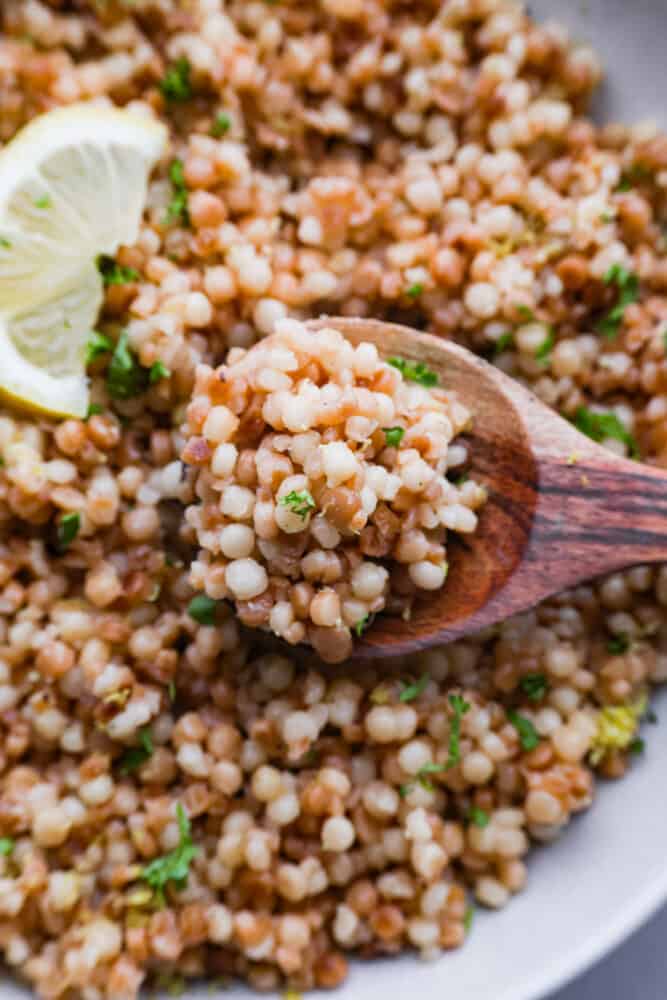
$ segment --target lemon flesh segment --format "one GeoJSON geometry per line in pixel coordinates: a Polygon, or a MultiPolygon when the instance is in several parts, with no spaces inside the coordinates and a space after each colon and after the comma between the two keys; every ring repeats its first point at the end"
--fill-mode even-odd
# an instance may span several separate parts
{"type": "Polygon", "coordinates": [[[103,300],[103,284],[94,262],[99,254],[113,255],[120,245],[136,242],[146,199],[149,173],[165,150],[167,135],[164,126],[132,113],[85,104],[72,106],[43,115],[27,125],[0,155],[0,391],[25,405],[54,414],[82,416],[86,414],[88,397],[85,373],[85,347],[103,300]]]}
{"type": "Polygon", "coordinates": [[[87,414],[89,394],[87,380],[84,375],[53,376],[45,369],[34,366],[17,350],[7,330],[6,321],[0,319],[0,353],[3,369],[0,379],[0,400],[5,400],[21,410],[27,409],[55,416],[83,417],[87,414]]]}
{"type": "Polygon", "coordinates": [[[96,265],[89,263],[75,286],[21,315],[0,319],[0,387],[12,400],[45,412],[65,416],[85,416],[88,405],[88,388],[85,367],[87,341],[102,304],[103,291],[96,265]]]}

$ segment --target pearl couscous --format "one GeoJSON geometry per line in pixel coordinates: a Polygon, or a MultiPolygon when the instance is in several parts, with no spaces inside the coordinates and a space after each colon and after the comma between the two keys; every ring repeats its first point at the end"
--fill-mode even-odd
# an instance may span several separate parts
{"type": "Polygon", "coordinates": [[[198,471],[194,489],[199,502],[187,508],[185,517],[196,532],[201,554],[192,565],[191,583],[215,600],[231,599],[242,623],[269,630],[292,644],[309,642],[325,662],[341,662],[351,655],[354,635],[360,636],[378,612],[409,615],[413,599],[444,587],[448,571],[445,542],[447,529],[470,534],[477,526],[476,508],[485,501],[484,489],[460,474],[467,452],[453,439],[470,424],[471,415],[452,395],[437,387],[435,373],[396,357],[383,363],[374,344],[363,343],[354,348],[333,328],[314,333],[295,319],[281,319],[274,333],[249,350],[234,349],[220,370],[199,366],[187,420],[189,437],[181,457],[198,471]],[[445,474],[459,467],[458,485],[445,474]]]}
{"type": "MultiPolygon", "coordinates": [[[[597,58],[557,26],[536,24],[511,0],[312,0],[191,0],[4,0],[0,6],[0,142],[44,110],[82,100],[126,106],[166,122],[170,149],[151,177],[140,238],[100,264],[106,287],[103,312],[89,346],[90,410],[86,420],[31,419],[3,409],[0,422],[0,948],[5,967],[44,1000],[134,1000],[142,987],[179,991],[190,978],[241,979],[263,992],[335,987],[348,976],[349,960],[412,950],[429,960],[465,943],[475,905],[501,908],[527,886],[531,844],[565,836],[572,816],[592,805],[598,776],[621,777],[643,746],[637,735],[651,685],[667,679],[667,567],[639,567],[574,590],[479,635],[392,664],[328,665],[313,651],[306,667],[266,646],[262,629],[245,629],[274,574],[254,522],[292,526],[299,512],[258,496],[259,449],[235,443],[237,410],[209,399],[210,372],[247,366],[253,345],[318,314],[379,317],[452,338],[485,356],[611,450],[667,466],[667,197],[667,139],[650,125],[595,127],[584,112],[601,74],[597,58]],[[200,396],[210,439],[202,469],[191,454],[200,396]],[[198,517],[220,481],[214,546],[198,517]]],[[[269,627],[298,639],[300,622],[331,630],[342,599],[333,581],[327,594],[301,582],[268,609],[269,627]]],[[[317,508],[302,507],[322,550],[297,554],[325,585],[339,554],[334,526],[322,522],[317,508]]],[[[342,620],[354,625],[386,590],[382,566],[373,555],[357,562],[359,610],[342,620]]],[[[430,538],[405,539],[405,566],[426,563],[413,585],[441,582],[430,538]]],[[[359,461],[346,432],[317,453],[334,481],[359,461]]],[[[289,432],[288,448],[261,456],[297,477],[289,432]]],[[[284,413],[298,430],[307,401],[289,396],[284,413]]],[[[261,393],[280,392],[277,367],[261,393]]]]}

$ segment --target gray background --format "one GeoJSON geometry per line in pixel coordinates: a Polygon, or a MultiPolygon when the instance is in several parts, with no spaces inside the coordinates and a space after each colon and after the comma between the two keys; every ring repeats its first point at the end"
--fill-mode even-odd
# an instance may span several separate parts
{"type": "Polygon", "coordinates": [[[548,1000],[664,1000],[667,996],[667,906],[651,921],[608,957],[567,987],[550,996],[548,1000]]]}

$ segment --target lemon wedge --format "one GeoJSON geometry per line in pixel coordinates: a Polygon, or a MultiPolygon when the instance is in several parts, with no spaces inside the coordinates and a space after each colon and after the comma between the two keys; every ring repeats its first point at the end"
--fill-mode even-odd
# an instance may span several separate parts
{"type": "Polygon", "coordinates": [[[133,113],[85,103],[49,112],[30,122],[0,153],[0,393],[22,407],[57,415],[84,416],[88,406],[88,389],[85,368],[86,343],[97,319],[103,298],[103,282],[95,261],[100,254],[114,255],[119,246],[136,242],[146,198],[149,174],[166,149],[167,131],[163,125],[133,113]]]}

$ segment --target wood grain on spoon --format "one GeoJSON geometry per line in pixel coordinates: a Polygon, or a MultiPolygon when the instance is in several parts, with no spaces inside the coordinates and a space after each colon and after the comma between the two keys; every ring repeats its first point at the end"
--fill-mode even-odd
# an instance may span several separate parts
{"type": "Polygon", "coordinates": [[[585,437],[515,381],[459,345],[395,325],[372,320],[325,318],[311,323],[311,327],[333,326],[354,343],[373,342],[384,357],[396,356],[422,362],[438,374],[440,387],[451,389],[474,414],[474,426],[466,438],[469,447],[471,477],[487,486],[489,497],[474,535],[448,535],[449,577],[443,590],[417,604],[409,621],[381,614],[355,648],[355,657],[364,658],[405,654],[442,644],[491,625],[527,609],[555,593],[596,576],[641,563],[667,561],[667,474],[651,467],[619,457],[585,437]]]}

